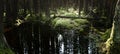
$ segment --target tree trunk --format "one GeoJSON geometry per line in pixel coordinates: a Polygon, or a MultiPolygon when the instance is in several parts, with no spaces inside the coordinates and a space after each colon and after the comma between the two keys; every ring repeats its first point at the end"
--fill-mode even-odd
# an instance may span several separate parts
{"type": "Polygon", "coordinates": [[[120,46],[120,0],[118,0],[117,5],[116,3],[115,14],[113,22],[113,26],[111,32],[110,38],[106,41],[106,54],[116,54],[120,53],[120,48],[119,50],[120,46]]]}
{"type": "Polygon", "coordinates": [[[3,23],[3,17],[4,19],[3,15],[4,11],[3,13],[4,9],[4,0],[1,0],[0,5],[0,54],[15,54],[13,53],[12,52],[9,47],[5,38],[3,31],[4,24],[3,23]]]}
{"type": "MultiPolygon", "coordinates": [[[[0,3],[0,49],[4,48],[6,44],[5,43],[5,39],[3,33],[3,5],[2,4],[4,3],[0,3]]],[[[2,1],[1,0],[1,2],[2,2],[2,1]]]]}

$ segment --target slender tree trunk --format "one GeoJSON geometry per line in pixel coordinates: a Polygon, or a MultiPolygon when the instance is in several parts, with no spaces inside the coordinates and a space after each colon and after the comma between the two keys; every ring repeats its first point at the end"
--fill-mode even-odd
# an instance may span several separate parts
{"type": "Polygon", "coordinates": [[[4,25],[3,21],[4,15],[3,16],[4,10],[4,0],[1,0],[0,3],[0,54],[14,54],[11,50],[8,45],[5,37],[3,31],[4,25]]]}
{"type": "Polygon", "coordinates": [[[5,39],[3,33],[3,3],[2,2],[4,1],[1,1],[0,6],[0,49],[1,49],[7,46],[5,46],[6,44],[5,43],[5,39]]]}
{"type": "Polygon", "coordinates": [[[120,46],[120,0],[118,0],[117,5],[116,3],[115,14],[113,22],[113,26],[111,32],[110,38],[106,41],[106,51],[107,49],[106,54],[116,54],[120,53],[120,48],[119,50],[120,46]]]}

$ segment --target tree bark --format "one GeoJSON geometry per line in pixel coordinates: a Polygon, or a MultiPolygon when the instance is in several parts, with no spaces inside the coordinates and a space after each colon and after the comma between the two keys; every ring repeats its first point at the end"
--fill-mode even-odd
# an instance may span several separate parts
{"type": "Polygon", "coordinates": [[[113,25],[111,32],[110,38],[106,41],[106,54],[116,54],[120,53],[120,48],[119,50],[120,46],[120,0],[118,0],[116,5],[114,18],[113,23],[112,27],[113,25]]]}
{"type": "Polygon", "coordinates": [[[4,14],[3,16],[4,10],[4,0],[1,0],[0,5],[0,54],[14,54],[10,49],[8,45],[5,37],[4,34],[3,30],[4,26],[3,22],[4,14]]]}
{"type": "Polygon", "coordinates": [[[3,0],[2,0],[0,4],[0,49],[4,48],[6,44],[5,45],[5,41],[4,38],[5,40],[3,33],[3,4],[2,6],[3,2],[2,4],[3,0]]]}

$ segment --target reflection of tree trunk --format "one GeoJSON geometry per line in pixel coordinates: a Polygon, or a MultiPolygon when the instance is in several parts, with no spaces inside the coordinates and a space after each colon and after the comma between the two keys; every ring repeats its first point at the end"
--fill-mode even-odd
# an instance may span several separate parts
{"type": "Polygon", "coordinates": [[[107,50],[106,54],[116,54],[120,53],[120,48],[119,50],[120,46],[120,15],[119,17],[120,13],[119,14],[120,10],[120,6],[119,8],[120,4],[120,0],[118,0],[116,7],[115,13],[115,17],[113,22],[113,26],[111,31],[111,35],[109,39],[107,40],[106,45],[106,50],[107,50]]]}

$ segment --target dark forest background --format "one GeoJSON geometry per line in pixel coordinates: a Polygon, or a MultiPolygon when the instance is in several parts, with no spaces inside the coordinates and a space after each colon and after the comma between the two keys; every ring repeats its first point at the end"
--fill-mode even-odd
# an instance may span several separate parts
{"type": "MultiPolygon", "coordinates": [[[[119,0],[74,0],[1,0],[0,3],[0,54],[26,54],[24,53],[33,54],[60,54],[59,49],[60,51],[60,43],[64,42],[65,51],[70,49],[72,49],[66,46],[69,45],[74,45],[73,50],[74,53],[72,54],[76,54],[80,51],[78,50],[81,49],[80,53],[85,54],[91,54],[88,52],[89,42],[92,43],[93,43],[91,48],[93,48],[92,54],[118,54],[120,51],[119,47],[120,43],[120,39],[119,41],[120,35],[119,23],[120,13],[120,4],[119,0]],[[60,42],[61,39],[58,37],[62,34],[63,40],[60,42]],[[68,44],[67,40],[71,41],[68,44]],[[78,37],[81,40],[77,40],[78,37]],[[96,49],[98,50],[93,50],[96,49]],[[78,45],[77,43],[78,41],[78,45]]],[[[69,53],[64,52],[64,54],[70,54],[70,50],[69,53]]]]}

